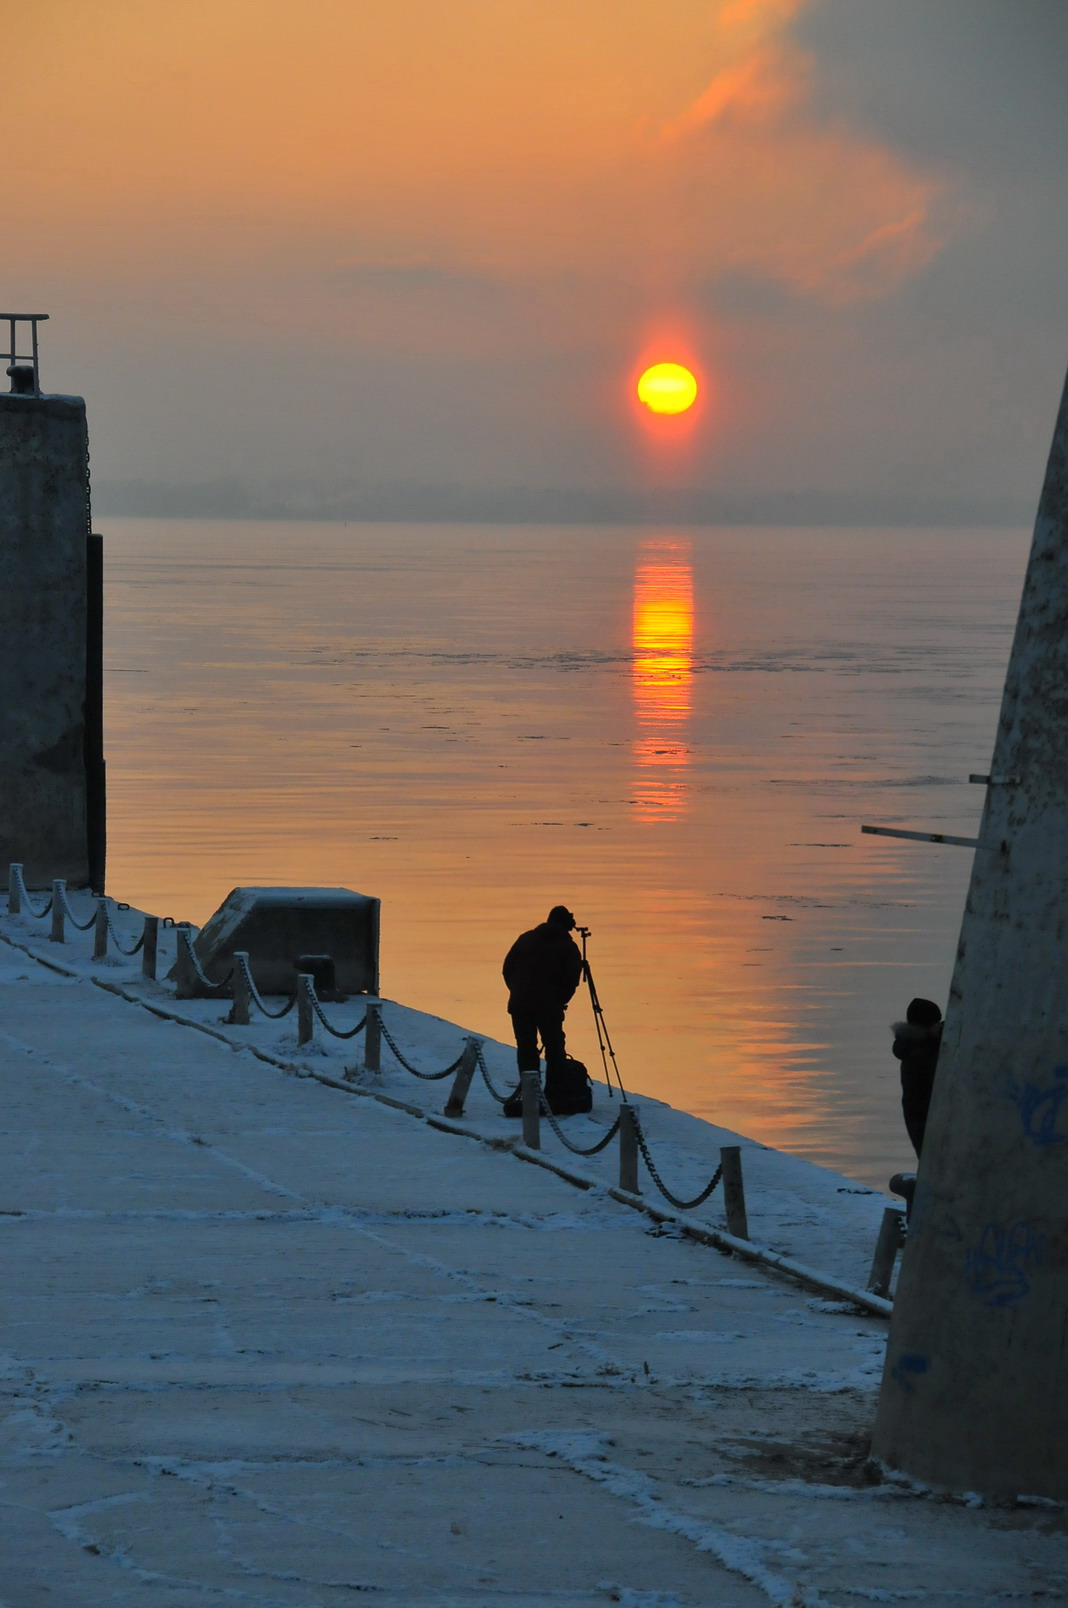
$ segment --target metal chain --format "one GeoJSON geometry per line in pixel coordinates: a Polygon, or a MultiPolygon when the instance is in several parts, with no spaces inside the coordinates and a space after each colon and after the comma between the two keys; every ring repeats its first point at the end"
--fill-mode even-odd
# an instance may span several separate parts
{"type": "Polygon", "coordinates": [[[311,999],[314,1011],[321,1024],[332,1037],[344,1040],[355,1038],[365,1028],[367,1019],[365,1015],[357,1025],[350,1030],[346,1031],[339,1030],[331,1025],[322,1009],[322,1005],[315,992],[313,984],[311,991],[311,999]]]}
{"type": "Polygon", "coordinates": [[[54,898],[50,895],[44,907],[39,912],[34,908],[27,889],[23,873],[20,869],[17,874],[21,899],[26,908],[26,913],[34,919],[42,919],[50,914],[53,907],[54,898]]]}
{"type": "Polygon", "coordinates": [[[277,1011],[270,1010],[265,1004],[256,986],[247,962],[242,959],[239,963],[244,975],[249,994],[250,1000],[263,1015],[272,1020],[280,1020],[289,1014],[294,1008],[297,1002],[296,992],[281,1010],[277,1011]]]}
{"type": "Polygon", "coordinates": [[[588,1157],[595,1155],[606,1148],[618,1133],[621,1123],[621,1117],[617,1115],[611,1127],[593,1146],[586,1148],[575,1145],[565,1134],[556,1117],[552,1112],[543,1093],[540,1097],[541,1114],[548,1122],[553,1131],[565,1148],[575,1154],[588,1157]]]}
{"type": "MultiPolygon", "coordinates": [[[[195,974],[202,985],[214,989],[224,989],[230,984],[233,978],[235,969],[233,964],[225,977],[217,983],[208,977],[201,966],[193,944],[192,937],[188,936],[187,953],[192,963],[195,974]]],[[[183,929],[189,936],[189,929],[186,925],[183,929]]]]}
{"type": "Polygon", "coordinates": [[[379,1019],[382,1035],[393,1054],[404,1069],[416,1077],[426,1081],[438,1081],[456,1073],[463,1059],[463,1050],[458,1058],[442,1071],[433,1073],[423,1072],[410,1063],[401,1052],[380,1015],[379,1019]]]}
{"type": "Polygon", "coordinates": [[[123,947],[119,940],[118,935],[112,921],[110,910],[105,905],[105,913],[107,929],[119,953],[129,958],[137,954],[144,947],[144,931],[133,947],[128,949],[123,947]]]}
{"type": "Polygon", "coordinates": [[[84,922],[79,922],[74,915],[67,897],[65,888],[62,894],[62,903],[65,916],[78,931],[88,931],[96,924],[96,910],[94,909],[88,921],[84,922]]]}
{"type": "Polygon", "coordinates": [[[483,1080],[490,1095],[498,1104],[503,1106],[509,1097],[499,1092],[492,1082],[485,1059],[481,1042],[477,1045],[477,1061],[483,1080]]]}
{"type": "Polygon", "coordinates": [[[654,1163],[638,1117],[635,1112],[634,1123],[637,1140],[644,1161],[651,1177],[664,1198],[678,1210],[689,1211],[702,1204],[714,1191],[722,1178],[722,1165],[717,1168],[710,1182],[704,1190],[691,1200],[683,1200],[672,1193],[664,1183],[654,1163]]]}

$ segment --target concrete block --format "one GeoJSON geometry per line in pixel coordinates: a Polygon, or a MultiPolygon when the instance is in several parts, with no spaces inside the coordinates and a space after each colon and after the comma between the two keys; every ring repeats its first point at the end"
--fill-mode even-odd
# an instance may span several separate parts
{"type": "Polygon", "coordinates": [[[231,969],[234,950],[248,951],[252,976],[259,991],[266,994],[293,994],[299,958],[310,955],[333,957],[337,990],[345,994],[378,993],[380,900],[341,888],[246,887],[234,889],[195,939],[194,949],[206,976],[221,983],[231,969]]]}
{"type": "Polygon", "coordinates": [[[0,590],[0,683],[4,692],[0,725],[0,864],[21,860],[29,888],[47,888],[57,876],[76,889],[89,885],[86,777],[88,467],[85,403],[77,397],[0,394],[0,553],[4,578],[0,590]]]}

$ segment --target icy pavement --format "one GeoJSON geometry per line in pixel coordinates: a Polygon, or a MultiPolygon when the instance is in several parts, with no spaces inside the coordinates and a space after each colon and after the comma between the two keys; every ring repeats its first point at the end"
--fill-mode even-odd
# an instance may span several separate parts
{"type": "MultiPolygon", "coordinates": [[[[260,1056],[286,1048],[283,1023],[261,1053],[163,1018],[97,984],[69,945],[47,957],[77,973],[68,977],[0,944],[0,1060],[5,1072],[0,1227],[4,1252],[0,1602],[7,1608],[183,1608],[217,1602],[297,1608],[369,1601],[451,1608],[557,1608],[617,1602],[638,1608],[899,1602],[954,1605],[1068,1598],[1068,1543],[1062,1510],[1048,1505],[993,1509],[937,1499],[896,1482],[872,1483],[864,1452],[886,1324],[653,1226],[598,1185],[586,1192],[492,1144],[438,1130],[411,1113],[287,1072],[260,1056]]],[[[836,1193],[849,1182],[754,1146],[745,1151],[752,1220],[804,1237],[807,1262],[835,1249],[850,1273],[882,1198],[836,1193]]],[[[685,1185],[716,1152],[719,1133],[659,1106],[652,1131],[685,1185]]],[[[387,1006],[387,1019],[429,1066],[455,1052],[460,1029],[387,1006]]],[[[167,990],[97,966],[97,976],[239,1039],[255,1030],[218,1029],[220,1004],[166,1004],[167,990]]],[[[475,1131],[514,1131],[474,1099],[475,1131]]],[[[0,932],[45,953],[19,922],[3,917],[0,932]]],[[[425,1103],[440,1110],[442,1085],[426,1085],[425,1103]]],[[[503,1077],[507,1052],[491,1046],[491,1067],[503,1077]]]]}

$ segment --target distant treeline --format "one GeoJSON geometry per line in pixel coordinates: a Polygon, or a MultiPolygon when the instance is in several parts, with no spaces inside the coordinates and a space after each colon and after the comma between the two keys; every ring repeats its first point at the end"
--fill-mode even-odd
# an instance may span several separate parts
{"type": "Polygon", "coordinates": [[[258,487],[231,478],[181,485],[134,481],[94,482],[93,503],[95,513],[114,516],[473,523],[908,526],[1021,526],[1029,523],[1035,511],[1020,500],[939,498],[896,493],[880,494],[821,491],[772,492],[726,497],[705,488],[630,489],[461,486],[400,482],[333,487],[299,483],[258,487]]]}

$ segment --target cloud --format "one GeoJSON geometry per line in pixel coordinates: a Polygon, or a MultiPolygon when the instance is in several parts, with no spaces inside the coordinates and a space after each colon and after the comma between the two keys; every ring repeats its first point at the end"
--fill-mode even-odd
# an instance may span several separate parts
{"type": "Polygon", "coordinates": [[[841,304],[887,295],[933,260],[953,228],[951,208],[935,216],[946,186],[938,176],[900,158],[891,148],[816,107],[813,100],[814,60],[794,39],[791,28],[810,0],[726,0],[717,14],[717,70],[703,92],[661,131],[668,162],[684,173],[686,193],[697,202],[688,247],[704,271],[747,269],[782,281],[798,292],[841,304]]]}

